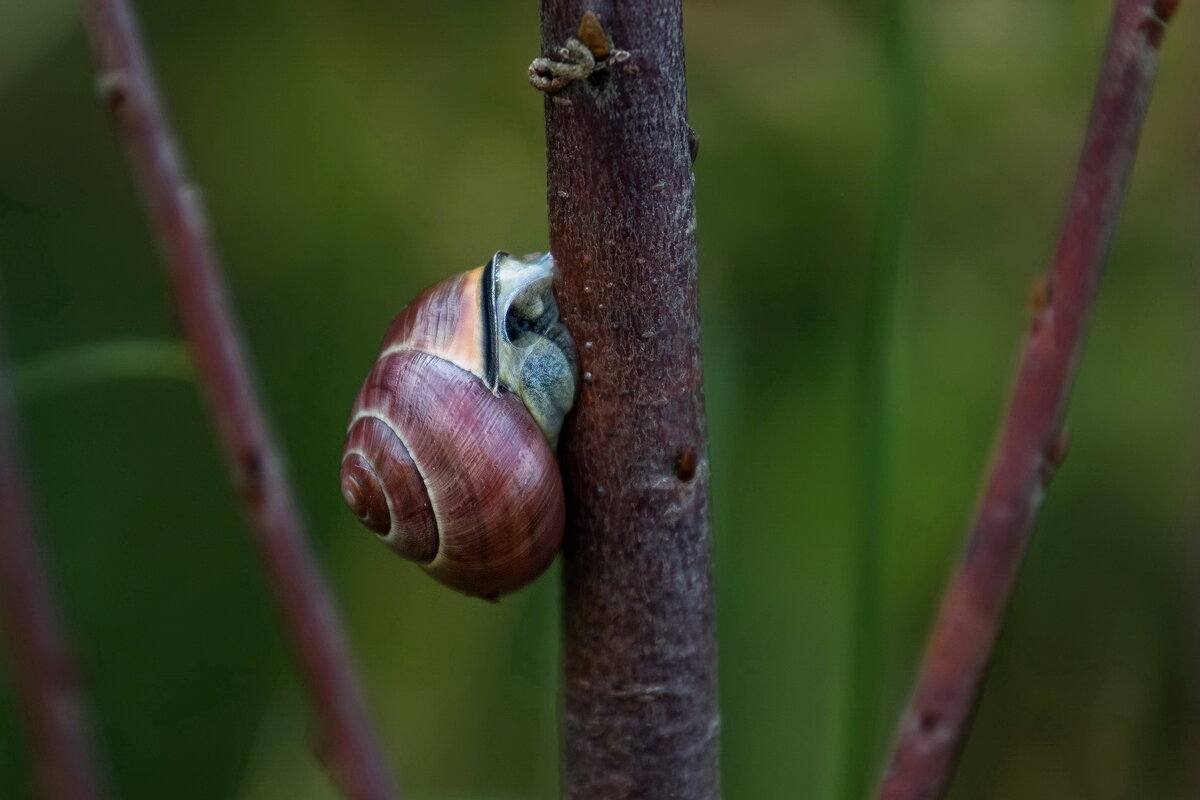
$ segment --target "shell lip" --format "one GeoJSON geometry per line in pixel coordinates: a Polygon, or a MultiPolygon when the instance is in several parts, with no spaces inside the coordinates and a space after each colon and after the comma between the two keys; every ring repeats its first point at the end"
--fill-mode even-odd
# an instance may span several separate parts
{"type": "Polygon", "coordinates": [[[514,305],[519,301],[528,303],[531,295],[537,307],[543,309],[550,322],[557,322],[557,307],[551,293],[555,264],[552,253],[532,254],[523,259],[514,257],[505,251],[497,251],[484,268],[481,287],[484,340],[484,381],[493,394],[498,394],[501,384],[501,351],[504,345],[512,345],[507,323],[514,305]]]}
{"type": "Polygon", "coordinates": [[[500,331],[502,319],[497,310],[498,289],[499,283],[498,273],[501,262],[510,257],[506,251],[497,251],[488,262],[483,271],[481,284],[483,345],[484,361],[484,380],[489,389],[495,394],[499,386],[499,363],[500,331]]]}

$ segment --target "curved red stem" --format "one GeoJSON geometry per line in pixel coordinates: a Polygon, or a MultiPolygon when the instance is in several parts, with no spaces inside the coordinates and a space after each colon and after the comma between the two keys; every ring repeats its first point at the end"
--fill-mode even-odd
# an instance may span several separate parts
{"type": "Polygon", "coordinates": [[[1176,0],[1118,0],[1081,156],[1051,272],[1035,287],[1033,324],[1027,341],[983,496],[964,554],[945,593],[908,709],[904,712],[891,761],[878,795],[881,800],[913,800],[943,797],[962,745],[1049,477],[1066,453],[1061,426],[1094,301],[1117,224],[1159,58],[1159,45],[1176,0]]]}

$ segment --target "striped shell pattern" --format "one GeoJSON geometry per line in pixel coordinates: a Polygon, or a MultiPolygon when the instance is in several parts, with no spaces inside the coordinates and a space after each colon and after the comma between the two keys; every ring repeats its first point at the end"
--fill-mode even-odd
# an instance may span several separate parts
{"type": "Polygon", "coordinates": [[[491,599],[521,587],[545,570],[561,546],[565,512],[562,484],[554,453],[562,420],[575,398],[578,368],[573,341],[559,320],[552,289],[554,263],[550,255],[522,260],[500,252],[485,266],[459,274],[428,288],[393,319],[380,352],[354,403],[342,459],[341,482],[344,499],[358,518],[399,554],[418,563],[435,579],[461,592],[491,599]]]}

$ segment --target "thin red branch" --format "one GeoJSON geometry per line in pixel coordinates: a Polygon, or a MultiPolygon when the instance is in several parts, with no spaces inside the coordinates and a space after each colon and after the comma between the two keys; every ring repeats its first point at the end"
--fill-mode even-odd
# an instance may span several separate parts
{"type": "Polygon", "coordinates": [[[564,554],[564,796],[571,798],[672,798],[702,800],[719,797],[715,643],[708,488],[709,470],[703,401],[690,131],[687,122],[681,6],[680,2],[541,0],[543,57],[532,66],[533,83],[551,92],[545,104],[548,157],[550,244],[562,274],[558,294],[564,319],[579,346],[584,378],[580,398],[564,429],[560,452],[569,509],[564,554]],[[586,9],[597,13],[603,32],[591,20],[580,27],[586,9]]]}
{"type": "Polygon", "coordinates": [[[351,664],[348,647],[336,609],[310,548],[279,452],[264,416],[229,303],[200,195],[187,176],[176,139],[162,105],[133,13],[126,0],[83,0],[84,15],[98,67],[100,91],[113,116],[170,274],[181,322],[235,484],[253,533],[297,663],[319,720],[317,749],[343,792],[349,797],[376,800],[393,797],[396,793],[376,739],[351,664]]]}
{"type": "Polygon", "coordinates": [[[1076,177],[1052,269],[1034,291],[1034,317],[984,493],[965,552],[949,584],[879,794],[883,800],[911,800],[943,797],[962,745],[1049,477],[1066,453],[1061,425],[1094,301],[1116,227],[1159,58],[1159,50],[1167,22],[1178,0],[1118,0],[1076,177]]]}
{"type": "Polygon", "coordinates": [[[93,800],[106,795],[91,749],[90,725],[81,683],[60,618],[47,568],[40,549],[22,466],[8,364],[0,341],[0,609],[12,662],[16,693],[21,706],[41,795],[50,800],[93,800]]]}

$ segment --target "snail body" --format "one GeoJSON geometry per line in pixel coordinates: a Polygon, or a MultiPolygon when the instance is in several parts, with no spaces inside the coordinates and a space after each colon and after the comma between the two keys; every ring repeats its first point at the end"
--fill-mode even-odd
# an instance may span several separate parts
{"type": "Polygon", "coordinates": [[[526,584],[544,571],[560,548],[565,515],[562,484],[554,453],[563,418],[574,402],[579,367],[573,341],[560,321],[552,291],[553,261],[549,255],[524,261],[499,251],[486,266],[455,275],[425,290],[392,320],[382,350],[355,400],[341,464],[342,493],[351,510],[395,551],[418,564],[438,581],[467,594],[493,599],[526,584]]]}

